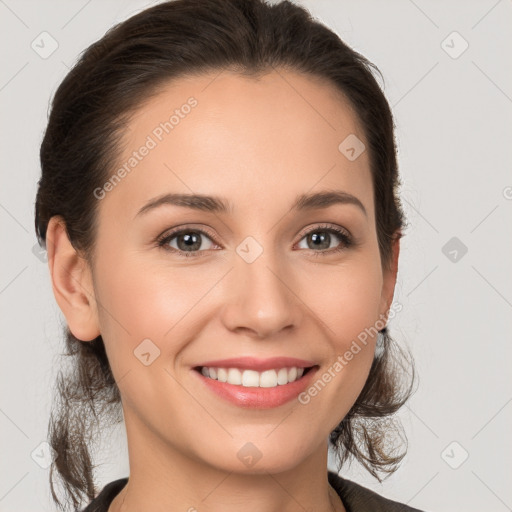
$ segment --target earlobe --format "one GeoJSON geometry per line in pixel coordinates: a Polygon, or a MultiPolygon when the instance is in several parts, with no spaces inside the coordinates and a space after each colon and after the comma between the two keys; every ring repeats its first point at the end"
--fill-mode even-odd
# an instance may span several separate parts
{"type": "Polygon", "coordinates": [[[100,335],[96,303],[90,269],[85,259],[79,255],[69,240],[63,217],[55,216],[50,219],[46,236],[46,242],[48,254],[48,262],[53,291],[57,302],[66,319],[70,330],[75,337],[83,341],[91,341],[100,335]]]}
{"type": "Polygon", "coordinates": [[[386,318],[386,319],[392,304],[395,288],[397,278],[399,254],[400,252],[400,241],[401,235],[398,231],[392,243],[392,260],[389,267],[385,269],[383,276],[383,284],[381,306],[381,318],[386,318]]]}

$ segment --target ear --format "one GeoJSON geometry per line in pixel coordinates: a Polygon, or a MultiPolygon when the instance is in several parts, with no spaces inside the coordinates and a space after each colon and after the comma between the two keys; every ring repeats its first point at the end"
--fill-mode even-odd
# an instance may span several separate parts
{"type": "Polygon", "coordinates": [[[396,232],[392,244],[392,258],[389,267],[383,270],[383,285],[381,299],[381,318],[387,318],[392,302],[394,294],[397,276],[401,233],[396,232]]]}
{"type": "Polygon", "coordinates": [[[53,290],[56,300],[67,321],[68,326],[73,335],[81,341],[91,341],[100,335],[98,317],[91,272],[87,261],[79,255],[70,242],[67,233],[64,219],[59,216],[55,216],[50,219],[46,236],[46,243],[48,254],[48,261],[53,290]]]}

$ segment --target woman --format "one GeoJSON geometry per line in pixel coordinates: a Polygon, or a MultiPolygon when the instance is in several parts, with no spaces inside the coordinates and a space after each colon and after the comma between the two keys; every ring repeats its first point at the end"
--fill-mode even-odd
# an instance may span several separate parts
{"type": "Polygon", "coordinates": [[[405,453],[393,442],[400,430],[391,417],[412,394],[412,362],[390,339],[386,322],[401,306],[392,304],[404,218],[397,193],[398,177],[391,111],[367,61],[297,5],[285,1],[271,6],[260,0],[176,0],[151,7],[115,27],[83,54],[56,92],[41,150],[42,174],[36,200],[36,229],[40,242],[46,246],[54,294],[67,322],[66,338],[74,369],[59,374],[59,398],[50,422],[50,442],[56,454],[50,479],[53,498],[61,509],[75,509],[88,499],[87,512],[198,510],[319,511],[412,510],[326,470],[329,442],[339,456],[340,467],[353,456],[378,479],[394,471],[405,453]],[[125,419],[130,465],[130,477],[111,482],[96,495],[89,446],[95,428],[125,419]],[[66,495],[60,500],[53,489],[53,470],[61,478],[66,495]]]}

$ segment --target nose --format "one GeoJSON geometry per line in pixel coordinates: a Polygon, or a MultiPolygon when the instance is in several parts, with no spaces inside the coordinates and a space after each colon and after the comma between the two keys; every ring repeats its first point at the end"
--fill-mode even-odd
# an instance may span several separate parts
{"type": "Polygon", "coordinates": [[[230,282],[228,286],[230,292],[222,313],[222,321],[229,330],[255,338],[263,339],[276,336],[282,331],[299,327],[302,317],[301,302],[294,288],[293,277],[286,263],[281,264],[274,258],[269,258],[263,253],[256,261],[249,263],[239,257],[229,276],[230,282]]]}

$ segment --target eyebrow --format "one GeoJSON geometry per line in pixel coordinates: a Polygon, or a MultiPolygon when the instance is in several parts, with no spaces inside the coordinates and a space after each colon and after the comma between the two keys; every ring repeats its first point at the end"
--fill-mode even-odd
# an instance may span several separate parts
{"type": "MultiPolygon", "coordinates": [[[[233,212],[233,205],[223,198],[217,196],[213,196],[194,194],[182,194],[168,193],[150,200],[138,211],[135,217],[149,212],[163,205],[171,205],[208,212],[229,214],[233,212]]],[[[291,208],[292,211],[302,211],[326,208],[336,204],[351,204],[357,206],[367,217],[367,212],[361,201],[356,197],[348,193],[341,191],[328,191],[299,195],[295,200],[291,208]]]]}

